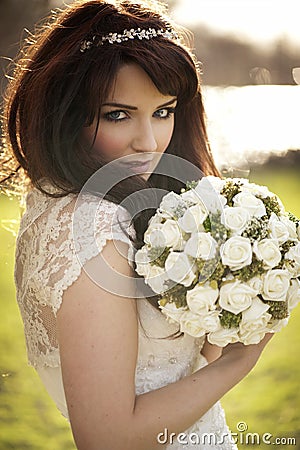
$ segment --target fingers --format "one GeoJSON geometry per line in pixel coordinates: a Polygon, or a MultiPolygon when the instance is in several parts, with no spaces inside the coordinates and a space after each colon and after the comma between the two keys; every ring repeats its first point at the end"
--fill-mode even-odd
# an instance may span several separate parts
{"type": "Polygon", "coordinates": [[[259,344],[256,344],[262,347],[263,348],[265,347],[267,343],[271,340],[274,335],[274,333],[266,333],[264,337],[260,342],[259,344]]]}

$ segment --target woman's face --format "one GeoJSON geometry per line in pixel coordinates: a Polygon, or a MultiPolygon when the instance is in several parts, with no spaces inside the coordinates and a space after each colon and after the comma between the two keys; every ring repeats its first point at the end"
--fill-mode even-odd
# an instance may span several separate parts
{"type": "MultiPolygon", "coordinates": [[[[99,127],[93,149],[107,162],[116,160],[134,172],[140,174],[147,180],[158,163],[161,156],[168,146],[171,139],[174,127],[174,114],[177,101],[176,97],[166,96],[160,93],[146,73],[136,64],[126,64],[121,67],[117,75],[115,84],[109,96],[101,108],[99,127]]],[[[94,136],[96,123],[84,129],[84,135],[91,143],[94,136]]]]}

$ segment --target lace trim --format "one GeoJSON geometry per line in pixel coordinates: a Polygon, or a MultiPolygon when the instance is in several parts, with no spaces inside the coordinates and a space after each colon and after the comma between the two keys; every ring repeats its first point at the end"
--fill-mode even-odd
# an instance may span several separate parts
{"type": "Polygon", "coordinates": [[[56,315],[61,305],[63,292],[74,283],[79,276],[84,264],[101,252],[108,240],[118,240],[128,244],[128,259],[130,263],[134,250],[131,242],[121,228],[116,219],[117,216],[132,239],[135,235],[133,226],[129,226],[129,215],[125,209],[120,206],[106,200],[96,198],[90,195],[85,195],[74,215],[74,208],[76,201],[76,196],[70,195],[57,199],[46,196],[34,189],[27,195],[27,209],[22,219],[17,240],[15,272],[15,279],[17,290],[17,299],[24,324],[29,364],[36,367],[41,364],[55,367],[60,364],[57,337],[56,315]]]}

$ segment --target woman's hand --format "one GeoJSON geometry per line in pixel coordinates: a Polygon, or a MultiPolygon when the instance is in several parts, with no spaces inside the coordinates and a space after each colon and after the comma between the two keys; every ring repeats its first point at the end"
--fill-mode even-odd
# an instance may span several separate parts
{"type": "Polygon", "coordinates": [[[223,349],[223,348],[209,343],[209,342],[206,338],[203,346],[201,350],[201,354],[204,356],[208,363],[210,363],[214,361],[220,357],[222,353],[223,349]]]}
{"type": "Polygon", "coordinates": [[[223,350],[222,355],[220,359],[224,358],[226,360],[231,364],[237,364],[240,369],[244,368],[246,372],[245,375],[254,367],[266,345],[274,335],[273,333],[267,333],[260,343],[257,344],[245,345],[239,342],[227,345],[223,350]]]}

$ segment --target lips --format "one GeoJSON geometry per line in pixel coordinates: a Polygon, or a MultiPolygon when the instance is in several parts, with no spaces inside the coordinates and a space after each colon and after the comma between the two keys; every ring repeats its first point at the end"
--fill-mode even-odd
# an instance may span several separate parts
{"type": "Polygon", "coordinates": [[[121,163],[129,169],[135,172],[139,172],[138,173],[147,171],[150,167],[151,162],[150,160],[145,162],[137,161],[133,161],[126,163],[121,163]]]}
{"type": "Polygon", "coordinates": [[[129,165],[138,165],[138,166],[150,163],[152,160],[153,159],[143,160],[139,159],[137,160],[129,160],[125,162],[126,161],[121,162],[122,164],[129,165]]]}

